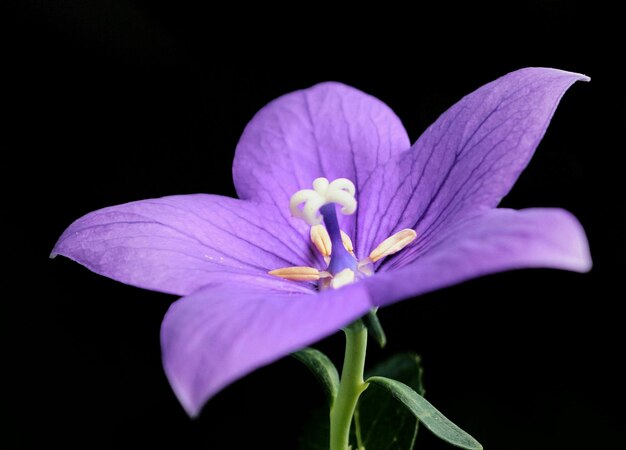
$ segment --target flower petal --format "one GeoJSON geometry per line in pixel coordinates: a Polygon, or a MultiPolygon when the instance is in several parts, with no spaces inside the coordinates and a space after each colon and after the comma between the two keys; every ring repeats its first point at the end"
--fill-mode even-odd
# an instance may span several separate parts
{"type": "Polygon", "coordinates": [[[564,210],[536,208],[518,211],[506,209],[494,209],[482,215],[463,221],[422,252],[419,257],[408,265],[396,270],[377,274],[363,281],[367,286],[373,301],[377,305],[385,305],[407,298],[450,286],[480,276],[509,270],[525,268],[554,268],[582,272],[591,270],[591,259],[585,234],[580,224],[571,214],[564,210]]]}
{"type": "Polygon", "coordinates": [[[478,89],[455,104],[427,129],[410,150],[404,152],[372,175],[372,181],[361,194],[360,208],[368,217],[359,233],[358,247],[370,250],[391,234],[404,228],[416,229],[419,240],[426,239],[478,209],[495,207],[509,191],[528,162],[544,134],[562,95],[576,80],[589,80],[584,75],[545,68],[526,68],[506,75],[478,89]]]}
{"type": "Polygon", "coordinates": [[[181,403],[190,416],[196,416],[206,401],[222,388],[252,371],[331,334],[366,313],[372,307],[367,292],[361,284],[354,284],[338,290],[327,290],[319,294],[298,294],[278,292],[245,285],[222,284],[209,286],[173,304],[167,312],[162,325],[161,338],[164,368],[173,389],[181,403]]]}
{"type": "Polygon", "coordinates": [[[272,211],[258,204],[224,197],[199,194],[197,195],[175,196],[134,202],[106,208],[90,213],[74,222],[62,235],[54,248],[51,256],[62,255],[78,262],[97,273],[134,286],[180,295],[186,295],[207,284],[227,278],[240,281],[253,280],[260,285],[299,292],[309,290],[313,285],[297,284],[269,276],[267,272],[278,267],[315,265],[317,256],[313,253],[307,237],[300,234],[272,211]]]}
{"type": "MultiPolygon", "coordinates": [[[[400,121],[390,108],[379,100],[356,89],[336,82],[328,82],[282,96],[261,109],[248,124],[238,144],[233,165],[233,178],[239,197],[243,199],[252,199],[275,205],[288,221],[293,221],[289,213],[289,197],[299,190],[309,188],[315,178],[324,177],[331,181],[337,178],[347,178],[355,183],[358,197],[375,168],[385,163],[392,157],[410,147],[409,139],[400,121]]],[[[342,228],[353,236],[355,216],[342,216],[342,228]]]]}

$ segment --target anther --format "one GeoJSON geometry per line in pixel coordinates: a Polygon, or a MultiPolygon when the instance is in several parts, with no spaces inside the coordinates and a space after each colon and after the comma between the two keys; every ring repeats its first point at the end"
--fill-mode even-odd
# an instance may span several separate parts
{"type": "Polygon", "coordinates": [[[296,266],[294,267],[289,267],[277,269],[267,272],[271,275],[289,280],[296,281],[317,281],[321,278],[330,275],[325,272],[321,272],[317,269],[311,267],[301,266],[296,266]]]}
{"type": "Polygon", "coordinates": [[[310,232],[310,238],[312,242],[321,254],[325,257],[330,257],[332,250],[332,243],[329,235],[324,225],[319,224],[311,227],[310,232]]]}
{"type": "Polygon", "coordinates": [[[404,248],[412,242],[416,237],[416,232],[411,229],[403,229],[386,239],[381,243],[370,253],[369,258],[373,263],[385,257],[396,253],[404,248]]]}
{"type": "Polygon", "coordinates": [[[346,233],[342,230],[340,231],[343,244],[346,249],[350,254],[354,255],[353,243],[347,233],[346,233]]]}

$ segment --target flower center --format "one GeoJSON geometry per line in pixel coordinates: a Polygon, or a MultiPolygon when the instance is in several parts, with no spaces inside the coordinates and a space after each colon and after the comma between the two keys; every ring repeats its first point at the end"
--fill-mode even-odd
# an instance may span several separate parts
{"type": "Polygon", "coordinates": [[[349,269],[356,272],[358,263],[356,258],[353,253],[350,253],[344,244],[344,242],[336,213],[334,204],[326,204],[320,208],[320,212],[323,217],[323,221],[327,232],[330,238],[332,245],[332,252],[330,256],[330,261],[326,270],[334,276],[344,270],[349,269]]]}
{"type": "Polygon", "coordinates": [[[401,230],[385,240],[372,251],[367,258],[357,261],[350,238],[340,227],[335,204],[341,206],[341,213],[345,215],[353,214],[357,207],[354,184],[348,179],[340,178],[330,182],[324,177],[313,180],[313,189],[304,189],[297,192],[290,198],[290,209],[293,216],[305,220],[311,227],[311,241],[326,261],[327,269],[321,271],[316,268],[299,266],[272,270],[268,274],[295,281],[317,281],[320,289],[341,287],[373,273],[372,264],[377,261],[402,249],[411,243],[416,237],[415,231],[410,229],[401,230]]]}

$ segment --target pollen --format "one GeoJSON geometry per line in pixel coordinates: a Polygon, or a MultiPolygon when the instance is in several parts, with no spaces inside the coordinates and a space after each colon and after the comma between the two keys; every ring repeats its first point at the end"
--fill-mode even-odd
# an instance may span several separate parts
{"type": "Polygon", "coordinates": [[[349,253],[354,256],[354,249],[352,241],[348,234],[341,230],[340,232],[341,234],[342,242],[344,246],[349,253]]]}
{"type": "Polygon", "coordinates": [[[324,257],[330,257],[332,250],[332,243],[329,235],[324,225],[320,224],[311,227],[310,232],[310,238],[313,244],[324,257]]]}
{"type": "Polygon", "coordinates": [[[289,280],[296,281],[318,281],[321,277],[327,276],[325,272],[321,272],[317,269],[312,267],[302,266],[295,266],[293,267],[289,267],[277,269],[267,272],[271,275],[289,280]]]}
{"type": "MultiPolygon", "coordinates": [[[[321,224],[315,225],[310,229],[310,237],[311,241],[324,258],[330,257],[332,253],[332,241],[324,225],[321,224]]],[[[343,245],[348,252],[354,256],[354,249],[352,241],[348,234],[341,230],[340,232],[343,245]]]]}
{"type": "Polygon", "coordinates": [[[330,181],[326,178],[318,177],[312,183],[312,189],[301,189],[290,197],[290,209],[293,216],[305,220],[311,227],[309,233],[310,241],[323,258],[326,266],[326,270],[305,266],[288,267],[272,270],[267,274],[288,280],[299,281],[317,282],[317,289],[322,290],[329,288],[336,289],[355,282],[360,279],[374,274],[374,262],[398,252],[415,240],[416,232],[411,229],[404,229],[387,238],[370,253],[368,257],[358,260],[355,254],[354,245],[349,235],[342,230],[338,215],[338,210],[345,215],[355,214],[357,206],[355,186],[353,182],[345,178],[340,178],[330,181]]]}
{"type": "Polygon", "coordinates": [[[369,258],[373,263],[385,257],[398,252],[414,241],[417,235],[415,231],[411,229],[403,229],[386,239],[375,248],[369,255],[369,258]]]}

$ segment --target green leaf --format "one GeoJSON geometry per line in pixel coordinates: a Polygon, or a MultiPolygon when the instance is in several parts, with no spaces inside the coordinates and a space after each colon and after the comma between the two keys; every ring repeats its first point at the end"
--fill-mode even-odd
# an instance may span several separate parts
{"type": "Polygon", "coordinates": [[[403,352],[395,355],[365,372],[365,379],[376,376],[382,376],[399,380],[408,385],[423,396],[426,393],[423,385],[423,369],[421,365],[421,359],[419,355],[411,352],[403,352]]]}
{"type": "Polygon", "coordinates": [[[337,394],[339,386],[339,376],[336,368],[327,356],[318,350],[311,348],[305,348],[292,354],[292,356],[307,366],[317,379],[325,392],[329,407],[331,407],[337,394]]]}
{"type": "MultiPolygon", "coordinates": [[[[392,450],[413,450],[418,427],[418,421],[413,414],[402,405],[397,402],[384,390],[375,386],[370,386],[360,397],[353,422],[353,448],[357,449],[362,448],[369,450],[385,449],[392,450]]],[[[419,356],[411,353],[403,353],[394,356],[368,371],[365,377],[378,376],[384,376],[402,380],[416,390],[424,392],[422,381],[422,370],[419,356]]]]}
{"type": "Polygon", "coordinates": [[[411,388],[402,382],[379,376],[374,376],[367,380],[368,383],[382,387],[416,416],[432,432],[437,436],[451,444],[467,450],[482,450],[481,444],[449,420],[425,399],[411,388]]]}
{"type": "Polygon", "coordinates": [[[386,335],[378,318],[376,313],[378,308],[374,308],[367,313],[362,319],[363,322],[366,326],[370,335],[375,339],[381,348],[384,348],[387,342],[386,335]]]}
{"type": "MultiPolygon", "coordinates": [[[[352,426],[351,443],[353,449],[359,449],[359,445],[367,450],[412,450],[414,443],[418,422],[414,415],[389,395],[387,391],[372,384],[362,395],[359,401],[352,426]]],[[[424,392],[421,380],[422,374],[419,357],[415,354],[403,353],[394,356],[367,372],[366,376],[386,376],[401,380],[419,392],[424,392]]],[[[300,437],[300,450],[329,450],[329,412],[325,407],[313,412],[300,437]]]]}

